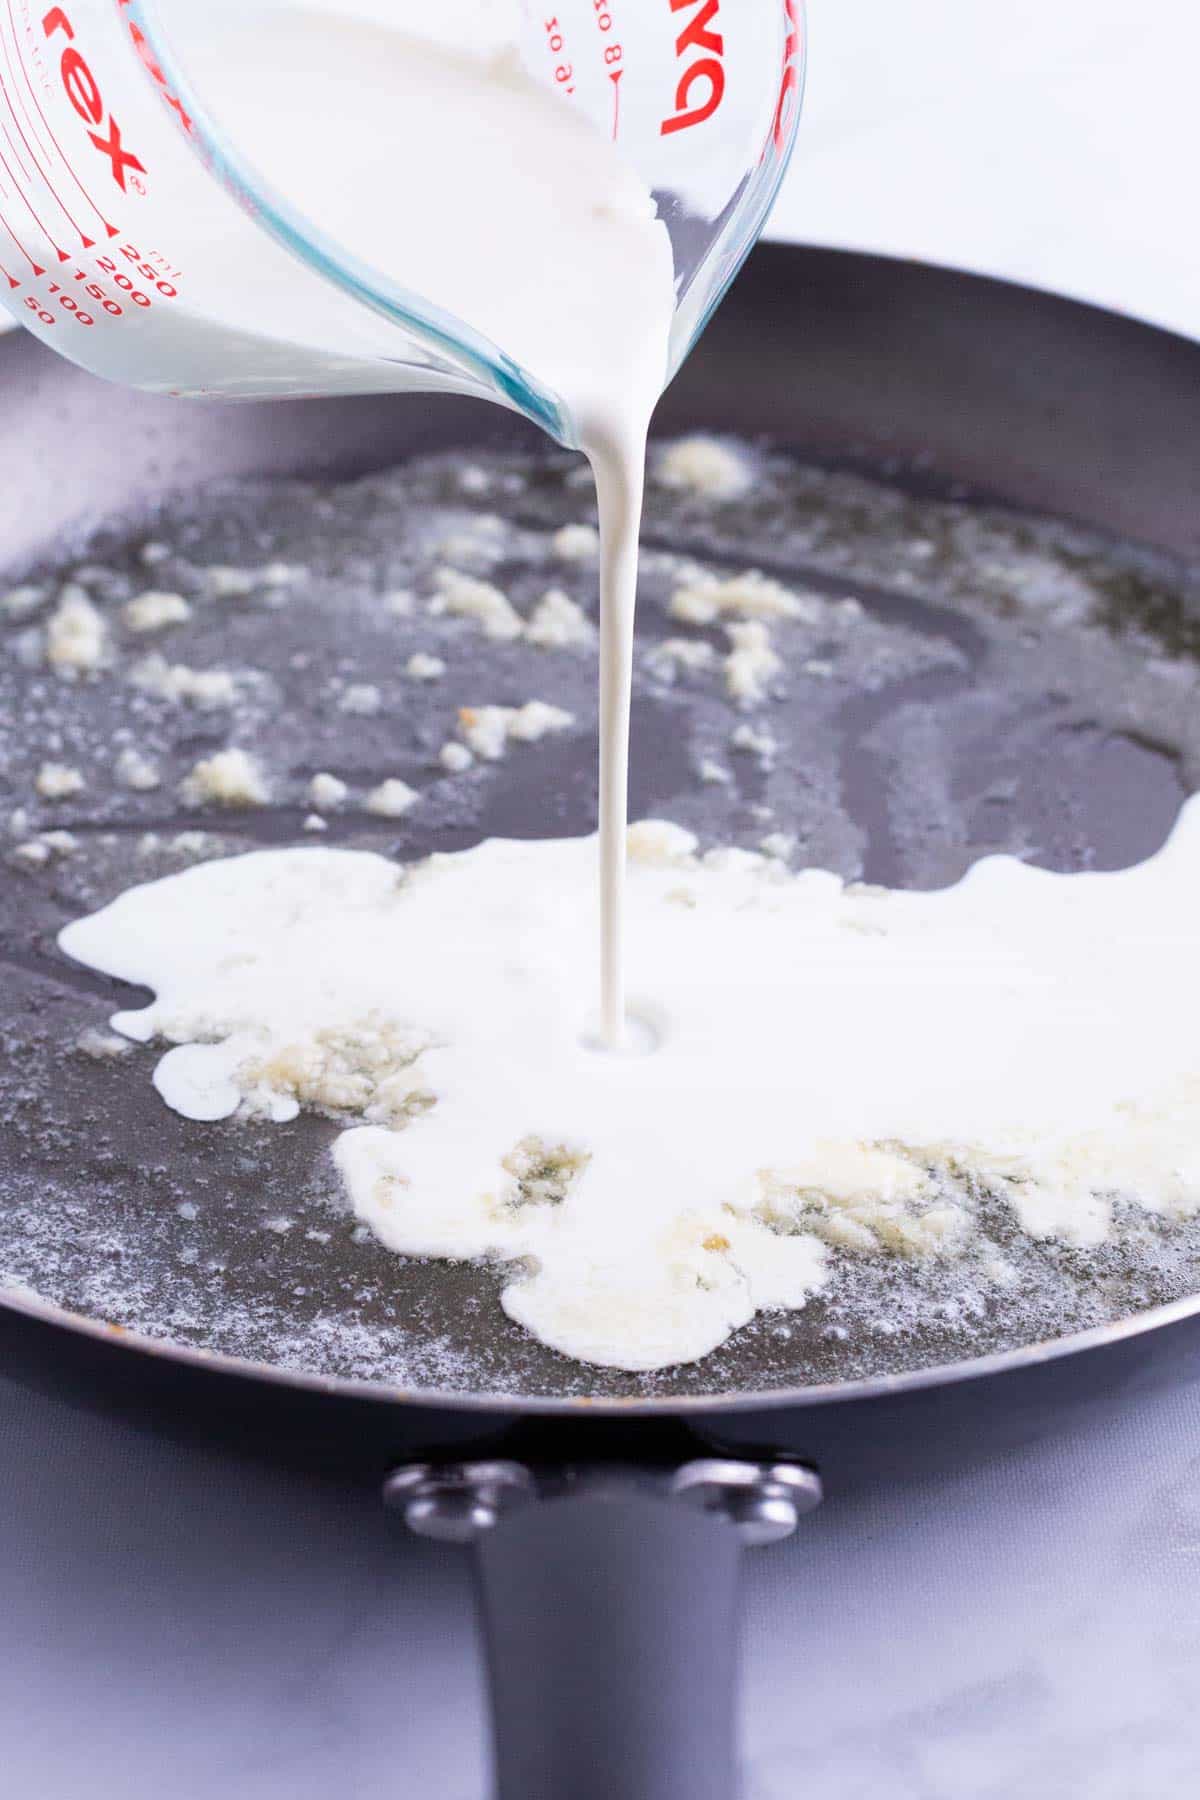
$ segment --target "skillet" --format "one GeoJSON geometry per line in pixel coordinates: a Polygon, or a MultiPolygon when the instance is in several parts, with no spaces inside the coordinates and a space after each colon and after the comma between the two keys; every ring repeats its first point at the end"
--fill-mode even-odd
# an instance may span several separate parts
{"type": "MultiPolygon", "coordinates": [[[[62,1057],[62,1044],[115,1000],[112,985],[69,969],[53,949],[53,929],[81,905],[65,872],[58,886],[7,876],[0,1237],[13,1284],[0,1298],[0,1343],[12,1374],[174,1431],[215,1436],[385,1484],[387,1498],[424,1534],[476,1545],[493,1690],[498,1790],[505,1800],[563,1794],[727,1799],[734,1791],[733,1693],[737,1562],[743,1546],[769,1542],[868,1473],[967,1463],[1087,1409],[1091,1397],[1186,1378],[1200,1354],[1188,1243],[1163,1284],[1129,1281],[1099,1306],[1079,1270],[1080,1305],[1028,1338],[1010,1317],[960,1340],[930,1318],[894,1341],[832,1349],[816,1315],[789,1335],[752,1328],[702,1363],[642,1381],[582,1368],[531,1345],[495,1309],[495,1271],[403,1264],[345,1232],[281,1262],[262,1253],[263,1190],[311,1163],[319,1126],[274,1138],[270,1165],[254,1165],[156,1105],[143,1073],[103,1071],[62,1057]],[[203,1168],[207,1248],[221,1275],[205,1287],[187,1279],[175,1209],[203,1168]],[[37,1111],[39,1069],[88,1125],[86,1158],[37,1111]]],[[[832,480],[882,482],[917,505],[1064,522],[1113,544],[1114,596],[1177,657],[1191,655],[1190,570],[1200,553],[1200,512],[1189,450],[1200,438],[1200,349],[1170,335],[1067,300],[945,271],[844,253],[761,246],[660,410],[660,435],[701,428],[772,440],[832,480]],[[1150,616],[1161,591],[1171,618],[1150,616]]],[[[504,413],[468,402],[358,399],[217,407],[107,388],[19,336],[0,345],[0,564],[13,573],[98,528],[103,545],[172,494],[232,480],[257,503],[261,481],[339,482],[447,451],[537,457],[539,445],[504,413]]],[[[1074,764],[1071,827],[1053,838],[1059,800],[1035,732],[1026,753],[1037,777],[1018,787],[1059,866],[1128,864],[1157,847],[1191,782],[1187,749],[1169,752],[1145,732],[1094,732],[1095,758],[1074,764]]],[[[972,661],[970,622],[913,588],[796,563],[794,545],[773,542],[768,521],[755,548],[759,562],[920,626],[931,622],[972,661]]],[[[844,715],[843,772],[879,879],[892,879],[887,803],[861,751],[882,718],[878,707],[844,715]]],[[[668,721],[646,708],[635,741],[635,811],[671,802],[688,777],[673,761],[668,721]]],[[[485,821],[488,831],[538,831],[554,802],[543,777],[504,776],[485,821]]],[[[590,790],[584,755],[554,768],[563,829],[586,829],[590,790]]],[[[934,673],[904,692],[905,704],[937,709],[955,695],[934,673]]],[[[467,842],[478,825],[449,819],[404,853],[467,842]]],[[[255,824],[267,839],[296,837],[295,809],[255,824]]],[[[119,832],[109,874],[135,879],[119,832]]],[[[650,519],[667,544],[673,522],[650,519]]]]}

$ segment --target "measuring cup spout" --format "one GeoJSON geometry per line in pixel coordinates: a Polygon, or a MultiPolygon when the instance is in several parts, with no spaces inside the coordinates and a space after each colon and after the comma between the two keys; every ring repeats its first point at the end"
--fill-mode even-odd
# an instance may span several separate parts
{"type": "Polygon", "coordinates": [[[678,367],[759,232],[791,149],[803,80],[802,0],[565,0],[484,8],[469,0],[313,0],[301,7],[263,0],[67,0],[0,17],[0,302],[54,349],[104,377],[173,394],[235,397],[442,390],[487,397],[528,416],[563,443],[578,444],[579,426],[565,400],[571,372],[511,324],[495,303],[499,261],[523,258],[547,316],[593,303],[585,283],[570,284],[570,207],[565,201],[527,237],[500,230],[500,206],[476,205],[458,260],[441,252],[466,219],[463,182],[501,185],[531,152],[529,117],[545,105],[569,110],[579,125],[542,185],[587,193],[579,168],[603,150],[618,199],[612,226],[614,260],[625,277],[637,266],[636,207],[651,207],[669,239],[674,302],[663,380],[678,367]],[[511,126],[489,143],[463,93],[467,62],[498,119],[496,92],[512,93],[511,126]],[[438,70],[457,58],[453,103],[438,70]]]}

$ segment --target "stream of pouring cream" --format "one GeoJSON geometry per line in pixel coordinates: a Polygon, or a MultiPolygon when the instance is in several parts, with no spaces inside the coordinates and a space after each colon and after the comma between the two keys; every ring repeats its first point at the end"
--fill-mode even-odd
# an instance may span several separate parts
{"type": "Polygon", "coordinates": [[[564,403],[596,479],[601,536],[599,782],[601,1036],[614,1048],[624,1036],[624,878],[634,614],[646,444],[651,415],[666,381],[675,271],[669,235],[640,176],[587,119],[533,80],[502,36],[481,56],[365,22],[290,7],[283,30],[268,8],[216,6],[198,15],[167,7],[193,82],[219,123],[262,176],[349,252],[473,328],[564,403]],[[258,19],[272,78],[249,40],[258,19]],[[313,127],[321,118],[337,124],[332,136],[313,127]]]}

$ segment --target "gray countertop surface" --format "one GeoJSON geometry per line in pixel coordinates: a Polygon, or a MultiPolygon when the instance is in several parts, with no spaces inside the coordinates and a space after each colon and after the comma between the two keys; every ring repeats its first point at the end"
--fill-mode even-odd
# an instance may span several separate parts
{"type": "MultiPolygon", "coordinates": [[[[0,1707],[4,1794],[124,1800],[285,1800],[435,1793],[444,1800],[481,1800],[487,1791],[485,1731],[468,1562],[462,1553],[412,1542],[367,1493],[152,1437],[0,1380],[0,1587],[8,1651],[0,1707]]],[[[1200,1382],[1138,1402],[1098,1406],[1072,1435],[1017,1450],[969,1473],[868,1490],[812,1515],[791,1544],[747,1556],[743,1709],[747,1800],[790,1800],[811,1790],[841,1800],[1166,1800],[1195,1794],[1200,1757],[1200,1382]]]]}

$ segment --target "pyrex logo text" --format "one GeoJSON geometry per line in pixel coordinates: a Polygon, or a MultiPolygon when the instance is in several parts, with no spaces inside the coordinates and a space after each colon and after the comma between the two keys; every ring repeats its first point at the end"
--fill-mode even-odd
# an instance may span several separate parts
{"type": "Polygon", "coordinates": [[[676,58],[687,62],[676,87],[674,114],[662,122],[659,133],[666,135],[700,124],[715,113],[724,95],[725,77],[723,62],[724,44],[723,34],[710,28],[719,14],[720,0],[670,0],[671,13],[679,13],[690,7],[696,8],[676,39],[676,58]]]}
{"type": "Polygon", "coordinates": [[[101,128],[88,130],[88,138],[98,151],[109,158],[112,176],[123,191],[127,191],[126,170],[131,169],[145,173],[144,165],[136,156],[123,147],[120,127],[110,113],[107,118],[107,132],[104,131],[106,109],[97,83],[90,67],[74,44],[75,31],[63,8],[56,5],[43,18],[43,34],[50,40],[60,31],[68,39],[60,61],[60,72],[65,92],[72,106],[86,126],[101,128]]]}

